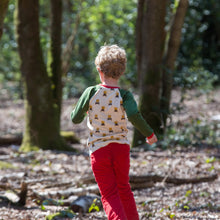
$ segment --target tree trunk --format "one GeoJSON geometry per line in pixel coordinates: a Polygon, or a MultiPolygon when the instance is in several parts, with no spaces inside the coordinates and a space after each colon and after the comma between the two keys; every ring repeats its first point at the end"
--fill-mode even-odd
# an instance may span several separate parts
{"type": "Polygon", "coordinates": [[[25,129],[21,149],[23,151],[27,151],[40,149],[59,149],[65,150],[63,140],[60,135],[59,126],[57,119],[57,109],[53,102],[53,97],[51,88],[52,86],[51,81],[47,73],[45,64],[43,60],[42,49],[41,51],[39,32],[39,23],[38,19],[39,13],[39,0],[17,0],[17,27],[18,47],[21,60],[21,70],[24,81],[25,93],[25,129]]]}
{"type": "MultiPolygon", "coordinates": [[[[78,12],[76,16],[75,25],[74,29],[73,29],[71,34],[67,40],[67,42],[65,48],[63,49],[62,60],[62,74],[66,76],[69,70],[70,66],[72,53],[74,48],[74,43],[76,36],[77,33],[79,28],[80,20],[81,4],[78,10],[78,11],[78,12]]],[[[70,29],[70,24],[69,27],[70,29]]]]}
{"type": "Polygon", "coordinates": [[[6,13],[8,8],[9,0],[1,0],[0,3],[0,39],[1,39],[3,32],[3,24],[6,13]]]}
{"type": "Polygon", "coordinates": [[[56,121],[59,131],[60,129],[60,117],[61,113],[62,93],[62,82],[61,61],[61,39],[62,29],[61,25],[62,19],[62,1],[60,0],[52,0],[50,1],[51,9],[51,25],[50,27],[51,31],[51,35],[50,50],[48,56],[48,73],[51,78],[52,84],[52,91],[54,106],[56,106],[55,111],[56,117],[56,121]]]}
{"type": "Polygon", "coordinates": [[[143,29],[142,31],[143,21],[143,15],[145,10],[144,7],[146,7],[145,0],[139,0],[138,3],[138,12],[136,24],[136,54],[137,70],[137,74],[138,84],[140,84],[141,80],[141,69],[142,53],[142,35],[143,29]]]}
{"type": "MultiPolygon", "coordinates": [[[[143,10],[143,21],[141,29],[142,29],[141,43],[138,44],[142,46],[141,58],[139,58],[142,62],[138,63],[141,74],[141,76],[139,80],[140,84],[140,110],[144,117],[157,134],[162,134],[161,124],[160,109],[160,100],[162,68],[162,58],[165,36],[164,28],[165,26],[166,1],[162,0],[145,0],[143,7],[138,10],[143,10]]],[[[135,130],[133,144],[133,146],[139,145],[145,142],[145,137],[142,136],[139,131],[135,130]]]]}
{"type": "Polygon", "coordinates": [[[161,104],[161,108],[162,112],[163,122],[166,128],[166,124],[167,118],[170,112],[170,106],[171,94],[173,83],[173,72],[175,68],[175,62],[179,48],[181,39],[181,32],[184,21],[184,20],[188,5],[188,0],[180,0],[174,18],[171,28],[169,41],[168,42],[168,47],[167,52],[165,55],[164,61],[163,78],[163,82],[161,104]]]}

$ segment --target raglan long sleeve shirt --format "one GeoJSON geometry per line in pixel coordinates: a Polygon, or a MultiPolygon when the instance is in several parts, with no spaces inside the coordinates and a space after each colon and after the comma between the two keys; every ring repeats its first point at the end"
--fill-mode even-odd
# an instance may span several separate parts
{"type": "Polygon", "coordinates": [[[127,137],[127,118],[145,137],[149,137],[153,132],[153,131],[143,118],[139,111],[138,112],[137,104],[131,92],[121,89],[118,87],[111,87],[103,85],[95,85],[87,88],[81,96],[76,105],[75,109],[71,113],[71,119],[73,123],[81,123],[88,113],[87,124],[89,131],[88,145],[90,154],[102,147],[106,146],[110,143],[115,142],[125,144],[129,144],[127,137]]]}

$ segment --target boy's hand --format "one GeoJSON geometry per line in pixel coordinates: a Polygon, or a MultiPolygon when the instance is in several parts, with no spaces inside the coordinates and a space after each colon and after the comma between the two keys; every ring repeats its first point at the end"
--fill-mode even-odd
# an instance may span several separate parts
{"type": "Polygon", "coordinates": [[[157,138],[155,134],[150,135],[152,136],[146,138],[146,142],[151,145],[152,145],[152,144],[157,142],[157,138]]]}

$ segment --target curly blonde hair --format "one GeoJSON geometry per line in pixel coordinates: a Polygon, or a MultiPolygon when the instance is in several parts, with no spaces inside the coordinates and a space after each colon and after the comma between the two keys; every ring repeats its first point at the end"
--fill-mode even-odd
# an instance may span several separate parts
{"type": "Polygon", "coordinates": [[[101,47],[97,55],[95,60],[95,64],[97,69],[99,68],[104,74],[105,76],[117,79],[125,72],[127,59],[126,57],[126,53],[124,49],[119,47],[118,45],[107,45],[101,47]]]}

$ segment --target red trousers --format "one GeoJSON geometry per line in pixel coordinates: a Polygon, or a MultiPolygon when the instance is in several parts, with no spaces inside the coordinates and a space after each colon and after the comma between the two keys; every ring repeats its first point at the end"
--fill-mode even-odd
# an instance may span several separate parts
{"type": "Polygon", "coordinates": [[[133,194],[130,187],[129,180],[130,156],[130,147],[126,144],[112,143],[108,145],[97,150],[91,154],[91,163],[93,172],[101,194],[103,207],[109,220],[138,220],[139,218],[133,194]]]}

